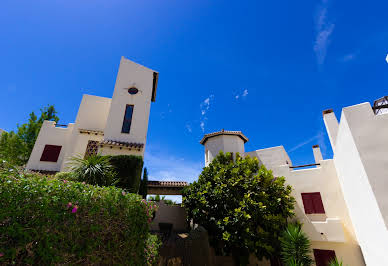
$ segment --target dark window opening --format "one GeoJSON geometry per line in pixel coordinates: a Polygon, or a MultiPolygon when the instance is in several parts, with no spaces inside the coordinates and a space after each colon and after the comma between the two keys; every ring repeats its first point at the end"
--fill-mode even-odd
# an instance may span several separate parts
{"type": "Polygon", "coordinates": [[[320,192],[316,192],[312,193],[302,193],[302,198],[305,211],[306,214],[324,214],[325,212],[323,204],[321,197],[320,192]]]}
{"type": "Polygon", "coordinates": [[[315,249],[313,251],[316,264],[316,266],[328,266],[330,262],[336,259],[335,251],[331,250],[327,250],[315,249]]]}
{"type": "Polygon", "coordinates": [[[122,133],[129,133],[130,131],[132,118],[133,110],[134,106],[132,105],[127,105],[126,108],[125,112],[124,117],[122,128],[122,133]]]}
{"type": "Polygon", "coordinates": [[[88,156],[96,155],[98,151],[98,143],[97,141],[89,140],[87,146],[86,151],[84,157],[85,158],[90,157],[88,156]]]}
{"type": "Polygon", "coordinates": [[[62,146],[54,145],[45,145],[43,152],[41,156],[40,161],[55,162],[57,162],[61,149],[62,146]]]}

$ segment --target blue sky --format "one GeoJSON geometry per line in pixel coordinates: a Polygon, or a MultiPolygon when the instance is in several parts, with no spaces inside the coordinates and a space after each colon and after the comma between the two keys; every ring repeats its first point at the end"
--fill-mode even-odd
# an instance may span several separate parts
{"type": "Polygon", "coordinates": [[[0,127],[7,130],[15,129],[17,123],[25,122],[30,112],[48,104],[54,104],[59,113],[61,123],[73,122],[83,93],[111,97],[121,55],[160,72],[156,102],[152,104],[146,152],[146,164],[153,179],[194,181],[203,166],[203,147],[198,143],[203,134],[220,130],[241,130],[250,139],[245,148],[249,151],[283,144],[294,164],[313,163],[312,145],[320,144],[325,158],[330,158],[332,154],[322,119],[322,109],[333,108],[339,119],[342,107],[374,100],[388,93],[388,65],[385,59],[388,52],[388,1],[340,1],[336,0],[302,1],[162,1],[158,0],[138,1],[70,1],[3,1],[0,10],[0,104],[1,108],[0,127]]]}

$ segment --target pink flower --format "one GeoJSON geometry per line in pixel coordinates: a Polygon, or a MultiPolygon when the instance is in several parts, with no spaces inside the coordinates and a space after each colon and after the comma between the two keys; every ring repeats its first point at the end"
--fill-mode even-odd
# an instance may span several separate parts
{"type": "Polygon", "coordinates": [[[84,182],[82,182],[82,184],[87,184],[84,182]]]}
{"type": "Polygon", "coordinates": [[[0,257],[3,257],[5,255],[2,253],[0,253],[0,257]]]}
{"type": "Polygon", "coordinates": [[[73,205],[72,204],[70,201],[67,205],[67,208],[69,208],[73,205]]]}
{"type": "Polygon", "coordinates": [[[76,213],[78,209],[78,207],[76,204],[72,210],[72,213],[76,213]]]}
{"type": "Polygon", "coordinates": [[[69,182],[67,180],[63,180],[64,184],[65,183],[69,182]]]}
{"type": "Polygon", "coordinates": [[[122,194],[124,197],[126,193],[123,191],[122,190],[122,194]]]}

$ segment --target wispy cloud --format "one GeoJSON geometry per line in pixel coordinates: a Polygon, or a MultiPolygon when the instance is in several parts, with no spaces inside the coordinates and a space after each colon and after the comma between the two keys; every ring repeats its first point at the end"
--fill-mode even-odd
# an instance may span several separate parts
{"type": "Polygon", "coordinates": [[[322,140],[317,143],[321,146],[322,145],[324,145],[323,136],[324,138],[324,132],[322,131],[316,135],[298,144],[292,148],[288,151],[290,153],[297,150],[302,147],[316,140],[322,140]]]}
{"type": "Polygon", "coordinates": [[[186,123],[186,128],[189,133],[192,133],[192,128],[191,123],[186,123]]]}
{"type": "Polygon", "coordinates": [[[248,90],[246,89],[244,89],[241,95],[239,94],[235,96],[236,101],[237,100],[241,98],[245,98],[248,94],[248,90]]]}
{"type": "Polygon", "coordinates": [[[386,61],[388,64],[388,53],[386,57],[386,61]]]}
{"type": "Polygon", "coordinates": [[[201,101],[200,108],[201,113],[200,126],[203,133],[205,130],[205,121],[207,120],[207,116],[206,115],[210,108],[211,104],[214,99],[214,95],[213,94],[208,97],[202,102],[201,101]]]}
{"type": "Polygon", "coordinates": [[[348,62],[354,60],[356,57],[356,53],[350,53],[352,54],[348,54],[344,56],[343,57],[341,60],[343,62],[348,62]]]}
{"type": "Polygon", "coordinates": [[[145,165],[149,172],[149,180],[168,181],[181,181],[192,182],[198,179],[198,177],[201,172],[203,167],[203,163],[201,162],[188,161],[178,156],[174,156],[164,149],[155,149],[150,145],[149,145],[145,154],[145,165]]]}
{"type": "Polygon", "coordinates": [[[326,57],[327,51],[328,46],[330,42],[330,36],[334,30],[335,24],[329,21],[327,17],[328,7],[328,0],[322,0],[318,8],[317,16],[315,25],[316,29],[316,34],[314,46],[314,51],[316,55],[318,65],[322,65],[324,62],[326,57]]]}

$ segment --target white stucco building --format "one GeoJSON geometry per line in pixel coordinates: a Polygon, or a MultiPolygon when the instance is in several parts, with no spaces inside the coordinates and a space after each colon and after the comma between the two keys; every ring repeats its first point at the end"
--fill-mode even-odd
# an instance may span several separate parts
{"type": "Polygon", "coordinates": [[[221,151],[239,153],[244,156],[255,157],[277,176],[284,176],[293,189],[292,195],[296,200],[295,210],[297,219],[303,223],[303,229],[311,240],[316,266],[325,265],[326,261],[335,256],[343,261],[344,265],[356,266],[361,265],[381,266],[388,265],[388,154],[388,116],[387,107],[388,97],[384,97],[376,101],[373,108],[367,103],[343,108],[339,124],[332,110],[323,111],[323,118],[334,154],[333,158],[324,160],[318,145],[313,145],[314,164],[302,166],[294,166],[283,146],[280,146],[248,152],[244,151],[244,145],[249,139],[239,131],[221,131],[205,135],[200,143],[205,146],[205,166],[221,151]]]}
{"type": "Polygon", "coordinates": [[[31,154],[26,168],[30,170],[45,171],[66,171],[68,159],[73,156],[82,156],[99,153],[103,155],[113,155],[130,154],[143,156],[146,143],[151,102],[155,102],[158,78],[158,72],[140,65],[122,57],[120,63],[112,98],[108,98],[90,95],[83,95],[75,122],[65,126],[59,125],[52,121],[44,121],[31,154]]]}

